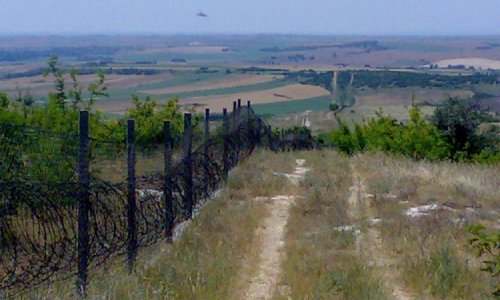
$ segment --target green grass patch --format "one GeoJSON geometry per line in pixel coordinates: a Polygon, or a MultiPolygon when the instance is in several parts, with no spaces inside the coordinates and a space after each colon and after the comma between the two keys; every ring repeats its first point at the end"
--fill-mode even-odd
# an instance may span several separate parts
{"type": "Polygon", "coordinates": [[[253,105],[253,109],[257,114],[264,115],[281,116],[286,114],[293,113],[302,112],[307,110],[316,111],[321,111],[328,110],[333,98],[329,96],[324,96],[320,97],[316,97],[307,99],[280,102],[261,104],[257,104],[253,105]]]}

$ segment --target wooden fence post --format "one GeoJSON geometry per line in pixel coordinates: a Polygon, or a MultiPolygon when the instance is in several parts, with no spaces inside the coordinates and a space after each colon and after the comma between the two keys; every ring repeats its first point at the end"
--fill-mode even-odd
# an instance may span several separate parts
{"type": "Polygon", "coordinates": [[[78,294],[82,297],[86,297],[86,287],[88,283],[88,271],[90,251],[89,236],[89,224],[90,198],[89,151],[89,115],[88,111],[80,111],[79,126],[79,183],[78,216],[78,230],[77,253],[78,277],[77,275],[76,285],[78,294]]]}
{"type": "Polygon", "coordinates": [[[229,131],[229,126],[228,121],[227,110],[225,107],[223,110],[223,180],[227,180],[228,176],[229,166],[229,143],[228,139],[229,131]]]}
{"type": "Polygon", "coordinates": [[[138,245],[137,238],[137,229],[136,212],[137,208],[136,199],[136,161],[135,138],[135,124],[134,120],[130,119],[127,122],[127,192],[128,206],[127,204],[128,227],[128,242],[127,249],[129,272],[133,272],[136,256],[137,258],[137,249],[138,245]]]}
{"type": "Polygon", "coordinates": [[[205,175],[204,192],[204,196],[207,197],[209,196],[209,183],[211,179],[210,177],[209,168],[209,149],[210,127],[210,109],[206,107],[205,111],[204,130],[204,157],[205,175]]]}
{"type": "Polygon", "coordinates": [[[165,233],[168,243],[172,242],[173,229],[174,223],[174,209],[173,204],[174,200],[173,197],[171,179],[172,155],[173,141],[171,131],[171,125],[170,121],[164,121],[163,132],[164,130],[164,174],[163,191],[164,207],[165,211],[164,220],[165,233]]]}
{"type": "Polygon", "coordinates": [[[183,153],[184,179],[184,189],[185,197],[183,205],[184,215],[186,219],[192,218],[193,202],[193,184],[192,161],[192,126],[191,122],[192,116],[190,113],[184,113],[184,130],[183,153]]]}

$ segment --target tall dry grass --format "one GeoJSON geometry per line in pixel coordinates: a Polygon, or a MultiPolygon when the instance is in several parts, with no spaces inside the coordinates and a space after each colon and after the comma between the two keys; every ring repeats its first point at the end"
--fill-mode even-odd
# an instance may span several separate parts
{"type": "Polygon", "coordinates": [[[299,189],[302,198],[297,199],[296,204],[291,210],[287,230],[285,250],[286,256],[283,266],[282,286],[276,294],[276,299],[385,299],[386,295],[380,279],[376,277],[372,267],[366,264],[356,245],[356,237],[358,232],[354,230],[340,231],[334,229],[338,227],[353,224],[347,213],[347,201],[350,192],[351,178],[349,163],[349,158],[331,151],[313,151],[315,152],[299,153],[300,157],[306,159],[306,166],[312,169],[299,189]]]}
{"type": "MultiPolygon", "coordinates": [[[[283,193],[286,188],[286,177],[273,175],[273,172],[290,172],[295,162],[286,155],[279,155],[266,151],[259,150],[249,159],[238,166],[231,174],[220,195],[205,205],[200,213],[186,229],[178,241],[168,246],[164,240],[149,248],[141,249],[134,274],[129,275],[123,258],[119,258],[106,268],[93,273],[88,290],[88,299],[229,299],[238,293],[238,281],[243,254],[254,253],[246,256],[246,264],[253,265],[258,256],[257,250],[252,243],[257,226],[266,213],[252,198],[283,193]]],[[[72,299],[76,297],[73,280],[68,280],[25,293],[19,298],[36,299],[72,299]]]]}
{"type": "Polygon", "coordinates": [[[363,177],[368,192],[375,196],[371,204],[378,218],[383,219],[379,226],[385,251],[395,261],[403,283],[423,298],[430,299],[490,299],[494,279],[480,271],[481,263],[475,256],[467,241],[469,236],[465,229],[468,224],[481,223],[494,230],[500,230],[500,221],[499,168],[472,164],[419,162],[380,154],[363,154],[352,158],[353,163],[363,177]],[[421,217],[411,217],[404,214],[408,208],[436,203],[438,208],[421,217]]]}

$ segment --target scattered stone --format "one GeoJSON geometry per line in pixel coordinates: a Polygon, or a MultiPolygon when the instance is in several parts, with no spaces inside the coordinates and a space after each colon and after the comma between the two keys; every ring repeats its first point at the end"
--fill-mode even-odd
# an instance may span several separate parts
{"type": "Polygon", "coordinates": [[[136,190],[136,192],[140,198],[152,197],[159,198],[163,197],[163,191],[151,189],[144,189],[142,190],[136,190]]]}
{"type": "Polygon", "coordinates": [[[424,205],[410,208],[405,211],[405,214],[410,217],[417,217],[426,216],[430,214],[430,212],[435,210],[439,209],[439,205],[437,204],[431,204],[427,205],[424,205]]]}
{"type": "Polygon", "coordinates": [[[379,196],[378,194],[378,199],[381,200],[397,200],[398,198],[398,196],[397,195],[389,194],[380,194],[379,196]]]}
{"type": "Polygon", "coordinates": [[[296,159],[296,162],[299,167],[302,167],[305,163],[306,162],[305,159],[296,159]]]}
{"type": "Polygon", "coordinates": [[[347,231],[351,231],[355,230],[355,226],[353,225],[345,225],[341,226],[333,227],[333,230],[338,231],[342,231],[340,232],[347,231]]]}

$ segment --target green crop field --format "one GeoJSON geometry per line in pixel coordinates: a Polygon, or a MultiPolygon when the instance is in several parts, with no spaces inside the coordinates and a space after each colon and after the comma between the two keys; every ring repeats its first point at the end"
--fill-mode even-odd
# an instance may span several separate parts
{"type": "Polygon", "coordinates": [[[322,97],[318,97],[300,100],[288,101],[272,103],[252,105],[257,114],[266,115],[281,116],[287,114],[303,112],[307,110],[316,111],[321,111],[328,110],[329,106],[333,99],[329,96],[324,96],[322,97]]]}

